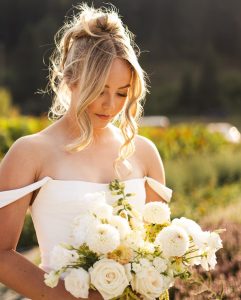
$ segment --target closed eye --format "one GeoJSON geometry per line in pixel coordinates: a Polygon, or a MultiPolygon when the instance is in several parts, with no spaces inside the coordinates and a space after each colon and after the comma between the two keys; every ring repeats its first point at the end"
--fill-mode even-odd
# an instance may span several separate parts
{"type": "MultiPolygon", "coordinates": [[[[127,94],[122,94],[118,93],[117,95],[121,97],[127,97],[127,94]]],[[[104,94],[104,92],[102,92],[101,91],[100,96],[104,94]]]]}

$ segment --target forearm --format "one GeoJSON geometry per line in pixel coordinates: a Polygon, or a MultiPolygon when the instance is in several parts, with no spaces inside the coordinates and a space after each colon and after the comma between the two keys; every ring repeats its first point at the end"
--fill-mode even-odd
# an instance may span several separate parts
{"type": "MultiPolygon", "coordinates": [[[[0,252],[0,281],[7,286],[22,295],[33,300],[62,300],[75,300],[77,299],[64,289],[64,283],[61,279],[57,287],[51,288],[45,285],[44,280],[44,271],[39,268],[29,261],[27,259],[17,252],[12,250],[10,251],[5,250],[0,252]]],[[[100,299],[96,293],[91,291],[89,299],[100,299]]]]}

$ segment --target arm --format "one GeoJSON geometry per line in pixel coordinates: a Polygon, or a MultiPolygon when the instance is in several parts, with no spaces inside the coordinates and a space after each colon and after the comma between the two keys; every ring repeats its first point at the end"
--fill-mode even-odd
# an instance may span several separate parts
{"type": "MultiPolygon", "coordinates": [[[[155,144],[150,140],[142,136],[138,136],[138,139],[139,147],[141,150],[141,159],[144,165],[145,175],[152,178],[165,185],[165,172],[162,160],[155,144]]],[[[166,202],[160,197],[162,196],[158,195],[146,182],[145,189],[146,187],[146,203],[147,203],[151,201],[161,201],[166,202]]]]}
{"type": "MultiPolygon", "coordinates": [[[[0,231],[0,281],[7,286],[19,293],[31,299],[36,300],[44,299],[47,300],[57,299],[72,300],[77,299],[65,290],[63,281],[61,280],[56,288],[49,288],[44,283],[44,271],[39,268],[25,258],[20,254],[16,252],[16,248],[23,225],[26,212],[32,197],[32,192],[18,200],[0,209],[0,218],[1,222],[0,231]]],[[[14,143],[4,158],[0,165],[0,191],[16,189],[34,182],[38,168],[36,157],[39,146],[37,140],[29,136],[21,138],[14,143]]],[[[89,299],[102,299],[99,294],[91,291],[89,299]]]]}

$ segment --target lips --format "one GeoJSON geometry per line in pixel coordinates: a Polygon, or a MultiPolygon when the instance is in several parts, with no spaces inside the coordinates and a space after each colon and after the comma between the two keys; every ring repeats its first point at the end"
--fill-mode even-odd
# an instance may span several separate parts
{"type": "Polygon", "coordinates": [[[107,120],[111,118],[111,115],[107,115],[95,114],[101,119],[107,120]]]}

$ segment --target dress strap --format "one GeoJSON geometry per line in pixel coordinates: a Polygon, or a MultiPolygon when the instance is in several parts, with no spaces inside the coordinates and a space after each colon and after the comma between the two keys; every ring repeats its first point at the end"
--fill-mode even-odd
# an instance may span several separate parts
{"type": "Polygon", "coordinates": [[[51,179],[51,178],[47,176],[38,181],[23,187],[16,189],[4,191],[0,192],[0,208],[1,208],[21,198],[31,192],[37,189],[42,186],[48,181],[51,179]]]}
{"type": "Polygon", "coordinates": [[[150,187],[159,195],[167,202],[170,202],[172,195],[172,189],[169,188],[163,184],[162,184],[156,180],[150,177],[146,176],[144,178],[150,187]]]}

